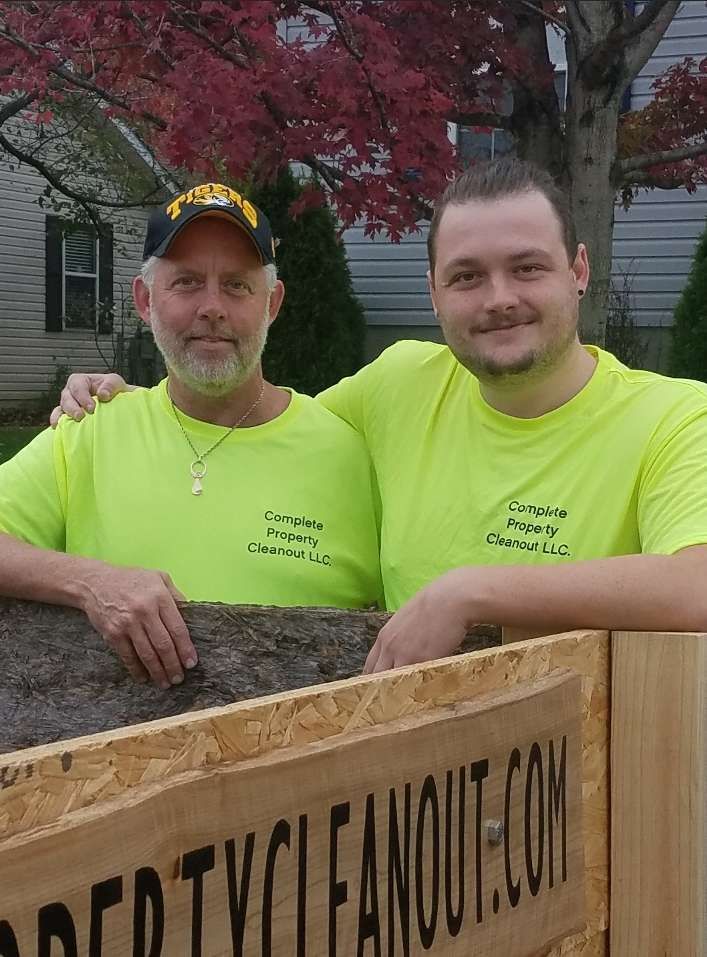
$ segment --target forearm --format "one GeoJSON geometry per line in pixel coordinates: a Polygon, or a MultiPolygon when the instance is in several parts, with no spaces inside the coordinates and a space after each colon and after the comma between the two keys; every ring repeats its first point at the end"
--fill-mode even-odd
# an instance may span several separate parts
{"type": "Polygon", "coordinates": [[[465,615],[470,623],[491,622],[514,628],[525,628],[546,633],[582,627],[602,629],[652,631],[707,631],[707,565],[704,548],[700,547],[671,556],[651,555],[634,555],[546,566],[497,566],[481,568],[458,569],[460,595],[464,596],[465,615]]]}
{"type": "Polygon", "coordinates": [[[85,596],[90,589],[90,581],[97,570],[105,567],[104,563],[96,560],[35,547],[8,535],[0,533],[0,594],[4,596],[64,605],[83,609],[85,596]]]}

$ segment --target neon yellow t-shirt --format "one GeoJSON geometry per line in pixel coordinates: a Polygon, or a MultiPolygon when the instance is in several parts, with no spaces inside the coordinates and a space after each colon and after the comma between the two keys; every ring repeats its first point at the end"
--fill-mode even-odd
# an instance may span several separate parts
{"type": "Polygon", "coordinates": [[[707,387],[700,383],[667,378],[650,372],[630,370],[607,352],[587,347],[599,360],[591,380],[573,399],[561,407],[535,419],[520,419],[497,412],[481,398],[478,380],[458,363],[446,346],[405,340],[392,346],[366,368],[318,396],[326,406],[355,427],[364,436],[374,463],[382,502],[381,565],[387,607],[395,609],[427,583],[452,568],[467,564],[545,564],[645,552],[669,554],[691,545],[707,543],[707,387]]]}
{"type": "MultiPolygon", "coordinates": [[[[370,459],[358,434],[309,397],[293,393],[290,405],[278,418],[259,426],[234,430],[208,458],[202,496],[193,496],[190,468],[193,455],[175,419],[166,391],[166,381],[154,388],[121,395],[78,424],[64,416],[55,433],[48,429],[0,469],[0,530],[40,547],[101,559],[111,563],[166,571],[189,600],[282,605],[325,605],[363,608],[381,598],[377,526],[370,459]]],[[[205,451],[225,432],[223,428],[181,416],[195,449],[205,451]]]]}

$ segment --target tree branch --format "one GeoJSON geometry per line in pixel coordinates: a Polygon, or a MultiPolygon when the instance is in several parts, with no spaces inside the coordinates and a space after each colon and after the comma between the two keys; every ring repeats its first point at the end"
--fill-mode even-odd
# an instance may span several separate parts
{"type": "Polygon", "coordinates": [[[102,199],[98,197],[89,197],[77,191],[65,183],[42,161],[22,151],[0,133],[0,147],[24,164],[33,168],[52,186],[63,195],[79,204],[84,210],[98,230],[101,225],[92,206],[98,206],[113,209],[121,209],[140,208],[149,203],[151,199],[159,190],[159,185],[152,190],[138,201],[127,201],[119,202],[102,199]]]}
{"type": "Polygon", "coordinates": [[[12,100],[0,109],[0,127],[9,119],[21,111],[37,99],[37,94],[32,94],[28,93],[15,100],[12,100]]]}
{"type": "Polygon", "coordinates": [[[335,10],[333,3],[327,1],[326,6],[328,13],[334,24],[336,31],[348,52],[358,63],[365,77],[369,91],[377,109],[382,129],[391,136],[392,132],[386,115],[385,106],[380,94],[374,84],[369,71],[366,66],[364,55],[356,49],[352,41],[346,34],[343,24],[335,10]]]}
{"type": "Polygon", "coordinates": [[[136,116],[149,122],[162,131],[167,130],[168,125],[163,119],[148,111],[134,109],[134,105],[128,101],[114,95],[90,81],[84,79],[62,67],[56,66],[48,68],[50,72],[70,84],[86,91],[91,92],[107,103],[124,110],[128,113],[136,116]]]}
{"type": "Polygon", "coordinates": [[[247,68],[249,65],[247,56],[237,54],[227,50],[220,44],[215,41],[208,33],[190,22],[185,15],[179,12],[174,4],[172,8],[174,16],[182,27],[194,36],[198,38],[227,61],[237,66],[241,69],[247,68]]]}
{"type": "Polygon", "coordinates": [[[610,40],[616,42],[619,47],[624,47],[625,68],[624,77],[628,83],[637,75],[649,59],[680,7],[681,0],[651,0],[637,18],[626,27],[624,25],[610,35],[610,40]]]}
{"type": "Polygon", "coordinates": [[[532,2],[532,0],[516,0],[516,3],[539,15],[548,22],[552,24],[567,36],[570,36],[572,32],[568,24],[561,21],[546,11],[543,7],[532,2]]]}
{"type": "Polygon", "coordinates": [[[680,189],[684,189],[685,185],[683,180],[677,177],[668,177],[662,178],[646,172],[636,172],[629,177],[625,182],[620,185],[624,188],[638,187],[653,188],[658,188],[666,190],[680,189]]]}
{"type": "MultiPolygon", "coordinates": [[[[130,4],[124,4],[123,7],[127,15],[135,24],[142,37],[146,41],[148,46],[152,43],[152,38],[149,34],[143,22],[130,7],[130,4]]],[[[174,64],[164,53],[160,48],[154,52],[159,60],[170,69],[174,69],[174,64]]],[[[157,31],[158,36],[161,29],[164,16],[157,31]]]]}
{"type": "Polygon", "coordinates": [[[314,156],[304,156],[301,161],[312,169],[316,173],[318,173],[330,189],[335,193],[338,188],[340,183],[343,182],[344,177],[338,170],[314,156]]]}
{"type": "MultiPolygon", "coordinates": [[[[167,123],[159,117],[147,111],[136,111],[133,104],[108,92],[94,82],[81,77],[73,71],[65,69],[63,65],[56,63],[47,67],[48,72],[58,77],[71,85],[95,94],[108,104],[115,106],[148,121],[164,132],[167,128],[167,123]]],[[[35,59],[39,54],[40,49],[56,58],[56,51],[48,49],[36,44],[31,44],[5,26],[0,29],[0,37],[23,50],[35,59]]]]}
{"type": "Polygon", "coordinates": [[[654,22],[659,13],[662,11],[671,0],[649,0],[642,11],[638,16],[629,17],[625,17],[623,24],[616,33],[619,38],[624,42],[628,42],[648,29],[654,22]]]}
{"type": "Polygon", "coordinates": [[[650,168],[655,166],[666,165],[701,156],[707,154],[707,138],[701,142],[682,147],[645,154],[627,158],[617,163],[617,170],[619,177],[619,182],[625,182],[630,178],[632,173],[650,168]]]}

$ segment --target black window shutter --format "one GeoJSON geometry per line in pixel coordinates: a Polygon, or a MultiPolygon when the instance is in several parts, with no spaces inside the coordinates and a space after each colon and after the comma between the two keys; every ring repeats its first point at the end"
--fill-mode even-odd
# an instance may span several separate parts
{"type": "Polygon", "coordinates": [[[97,320],[99,334],[108,334],[112,332],[113,326],[113,227],[109,224],[102,224],[99,236],[99,279],[98,286],[99,312],[97,320]]]}
{"type": "Polygon", "coordinates": [[[56,216],[47,215],[45,223],[45,294],[46,298],[45,321],[45,329],[52,332],[61,331],[63,327],[62,312],[62,243],[63,239],[62,220],[56,216]]]}

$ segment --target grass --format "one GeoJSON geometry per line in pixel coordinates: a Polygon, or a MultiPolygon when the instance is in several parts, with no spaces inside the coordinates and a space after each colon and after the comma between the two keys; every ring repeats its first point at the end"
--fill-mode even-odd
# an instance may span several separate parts
{"type": "Polygon", "coordinates": [[[23,427],[13,426],[11,427],[0,427],[0,463],[8,460],[18,451],[32,440],[37,434],[43,430],[44,426],[27,426],[23,427]]]}

